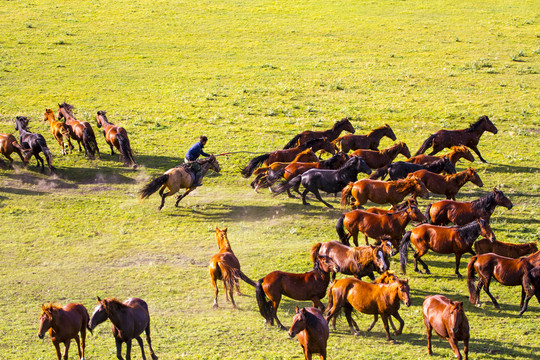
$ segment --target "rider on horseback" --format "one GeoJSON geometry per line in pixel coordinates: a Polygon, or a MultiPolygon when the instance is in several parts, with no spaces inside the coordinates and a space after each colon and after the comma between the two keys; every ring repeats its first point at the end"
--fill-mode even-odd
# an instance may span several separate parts
{"type": "Polygon", "coordinates": [[[202,173],[200,164],[196,161],[200,155],[207,156],[205,157],[212,156],[204,152],[203,149],[209,139],[205,136],[201,134],[199,142],[195,143],[188,151],[186,155],[184,160],[184,164],[192,170],[195,176],[194,183],[193,187],[197,187],[203,185],[200,183],[201,179],[201,173],[202,173]]]}

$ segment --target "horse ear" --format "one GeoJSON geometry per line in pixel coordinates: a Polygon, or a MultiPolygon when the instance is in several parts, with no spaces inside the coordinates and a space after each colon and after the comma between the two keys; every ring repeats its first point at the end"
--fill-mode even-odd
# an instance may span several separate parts
{"type": "Polygon", "coordinates": [[[41,308],[43,312],[44,311],[46,310],[46,305],[43,303],[41,308]]]}
{"type": "Polygon", "coordinates": [[[227,233],[228,227],[225,227],[222,231],[225,233],[227,233]]]}
{"type": "Polygon", "coordinates": [[[97,295],[97,300],[98,302],[102,302],[101,298],[98,296],[97,295]]]}
{"type": "Polygon", "coordinates": [[[295,307],[296,314],[300,313],[298,312],[300,311],[298,306],[295,307]]]}

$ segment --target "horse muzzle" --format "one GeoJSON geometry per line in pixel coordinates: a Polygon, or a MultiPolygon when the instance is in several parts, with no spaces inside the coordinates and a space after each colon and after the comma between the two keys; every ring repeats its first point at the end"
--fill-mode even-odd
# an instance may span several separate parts
{"type": "Polygon", "coordinates": [[[39,339],[43,339],[44,338],[44,334],[38,333],[37,335],[39,339]]]}
{"type": "Polygon", "coordinates": [[[290,338],[294,338],[295,334],[296,335],[293,331],[289,331],[288,334],[290,338]]]}

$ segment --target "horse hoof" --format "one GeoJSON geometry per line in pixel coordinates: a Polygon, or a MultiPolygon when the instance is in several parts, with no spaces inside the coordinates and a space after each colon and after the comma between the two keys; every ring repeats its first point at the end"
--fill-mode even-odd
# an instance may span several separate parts
{"type": "Polygon", "coordinates": [[[218,308],[218,304],[216,303],[214,304],[213,305],[213,309],[217,309],[218,308]]]}

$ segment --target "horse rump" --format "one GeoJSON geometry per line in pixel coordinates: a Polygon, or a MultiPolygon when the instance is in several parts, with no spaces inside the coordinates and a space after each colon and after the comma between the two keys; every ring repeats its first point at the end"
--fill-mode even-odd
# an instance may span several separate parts
{"type": "Polygon", "coordinates": [[[302,134],[298,134],[292,138],[284,147],[283,149],[289,149],[297,146],[298,145],[298,141],[301,135],[302,134]]]}
{"type": "Polygon", "coordinates": [[[82,139],[84,149],[85,147],[86,154],[89,158],[94,159],[97,146],[96,140],[94,135],[86,126],[83,130],[83,134],[82,139]],[[95,144],[95,149],[94,147],[95,144]]]}
{"type": "Polygon", "coordinates": [[[165,174],[163,175],[158,177],[150,182],[141,189],[139,193],[140,194],[140,198],[143,199],[147,198],[154,193],[160,188],[167,182],[169,178],[169,174],[165,174]]]}

